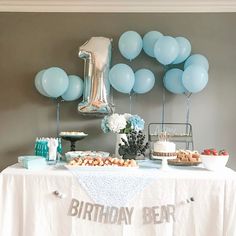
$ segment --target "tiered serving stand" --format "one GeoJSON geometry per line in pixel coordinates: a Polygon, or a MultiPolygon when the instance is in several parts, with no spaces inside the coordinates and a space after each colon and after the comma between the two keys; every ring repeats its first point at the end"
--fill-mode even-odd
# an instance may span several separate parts
{"type": "Polygon", "coordinates": [[[78,134],[73,134],[73,132],[62,132],[59,134],[61,138],[67,141],[70,141],[70,151],[76,151],[76,142],[81,140],[88,136],[89,135],[84,133],[78,134]]]}
{"type": "Polygon", "coordinates": [[[154,156],[152,146],[153,148],[153,143],[159,140],[159,134],[165,131],[168,133],[168,141],[170,141],[176,143],[180,143],[185,144],[185,148],[189,150],[194,150],[193,133],[192,129],[192,125],[189,123],[149,123],[148,128],[148,140],[150,144],[150,159],[155,160],[161,160],[161,170],[167,170],[169,169],[168,164],[168,160],[171,160],[176,159],[176,156],[154,156]]]}

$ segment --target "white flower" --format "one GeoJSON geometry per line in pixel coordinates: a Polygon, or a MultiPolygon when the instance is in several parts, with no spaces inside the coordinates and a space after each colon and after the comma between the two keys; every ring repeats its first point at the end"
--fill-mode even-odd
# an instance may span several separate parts
{"type": "Polygon", "coordinates": [[[126,120],[124,116],[122,115],[120,115],[116,113],[112,114],[109,118],[108,116],[108,124],[109,128],[112,132],[119,133],[120,131],[121,130],[125,128],[126,126],[126,120]]]}
{"type": "Polygon", "coordinates": [[[125,117],[126,121],[127,121],[133,116],[129,113],[124,113],[123,116],[125,117]]]}

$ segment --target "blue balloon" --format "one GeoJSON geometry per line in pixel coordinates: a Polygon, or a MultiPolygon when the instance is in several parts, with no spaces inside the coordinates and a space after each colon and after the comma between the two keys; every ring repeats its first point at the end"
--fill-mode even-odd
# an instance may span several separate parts
{"type": "Polygon", "coordinates": [[[133,31],[127,31],[122,34],[119,39],[118,46],[121,54],[127,59],[131,60],[137,57],[140,53],[142,49],[142,39],[141,37],[137,32],[133,31]]]}
{"type": "Polygon", "coordinates": [[[122,93],[130,93],[134,85],[135,79],[134,73],[132,69],[132,68],[125,64],[115,64],[111,69],[109,73],[109,80],[113,88],[122,93]]]}
{"type": "Polygon", "coordinates": [[[155,59],[154,50],[154,46],[158,39],[163,36],[163,34],[157,31],[151,31],[147,33],[146,33],[143,38],[143,48],[145,53],[151,57],[154,57],[155,59]]]}
{"type": "Polygon", "coordinates": [[[136,93],[143,94],[149,92],[153,87],[155,83],[155,77],[152,71],[151,71],[147,69],[139,69],[139,70],[135,72],[135,80],[133,88],[133,91],[136,93]]]}
{"type": "Polygon", "coordinates": [[[155,43],[154,50],[154,54],[156,58],[161,64],[166,65],[170,64],[177,58],[179,51],[179,46],[175,38],[168,36],[163,36],[155,43]]]}
{"type": "Polygon", "coordinates": [[[208,72],[209,68],[209,64],[208,59],[204,56],[200,54],[194,54],[190,56],[186,61],[184,65],[184,69],[186,69],[188,66],[193,65],[198,65],[204,67],[207,72],[208,72]]]}
{"type": "Polygon", "coordinates": [[[68,76],[69,80],[69,84],[68,88],[64,94],[63,93],[62,98],[66,101],[72,101],[78,99],[82,96],[83,92],[83,80],[78,76],[74,75],[70,75],[68,76]]]}
{"type": "Polygon", "coordinates": [[[65,71],[60,68],[56,67],[52,67],[44,71],[42,78],[42,84],[43,88],[48,95],[53,98],[56,98],[64,94],[67,89],[69,85],[69,80],[67,75],[65,71]]]}
{"type": "Polygon", "coordinates": [[[47,97],[49,97],[49,96],[43,88],[42,83],[42,77],[45,71],[46,70],[42,70],[38,72],[35,77],[35,86],[38,91],[41,95],[43,95],[47,97]]]}
{"type": "Polygon", "coordinates": [[[174,64],[178,64],[184,62],[189,56],[191,52],[191,45],[188,39],[187,39],[183,37],[177,37],[174,39],[176,39],[179,46],[179,53],[177,57],[172,63],[174,64]]]}
{"type": "Polygon", "coordinates": [[[184,71],[182,77],[182,81],[184,86],[189,92],[194,93],[200,92],[200,91],[204,89],[208,82],[208,74],[206,70],[202,66],[194,65],[189,65],[184,71]]]}
{"type": "Polygon", "coordinates": [[[183,87],[182,78],[183,71],[179,69],[175,68],[167,71],[165,75],[163,80],[164,86],[167,90],[175,94],[182,94],[187,91],[186,90],[184,86],[183,87]]]}

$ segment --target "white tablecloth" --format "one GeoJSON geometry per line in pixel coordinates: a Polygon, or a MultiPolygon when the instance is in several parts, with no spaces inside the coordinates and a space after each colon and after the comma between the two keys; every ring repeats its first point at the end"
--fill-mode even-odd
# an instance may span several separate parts
{"type": "MultiPolygon", "coordinates": [[[[82,186],[80,186],[75,176],[63,167],[55,169],[51,168],[39,171],[30,171],[15,165],[7,168],[0,174],[0,236],[7,236],[99,236],[110,235],[117,236],[121,235],[130,236],[147,236],[157,235],[166,236],[236,236],[236,173],[227,168],[221,172],[212,172],[199,168],[176,168],[166,172],[163,172],[157,169],[149,169],[147,168],[134,171],[134,176],[140,172],[153,175],[154,181],[151,181],[142,192],[137,193],[128,206],[134,207],[131,224],[105,224],[86,219],[68,215],[68,211],[72,198],[87,202],[93,202],[82,186]],[[165,222],[161,224],[149,223],[144,225],[142,211],[143,207],[153,207],[169,204],[175,205],[175,221],[165,222]],[[66,196],[62,199],[51,194],[56,190],[66,196]],[[195,201],[188,201],[192,196],[195,201]]],[[[119,174],[114,171],[114,175],[119,174]]]]}

